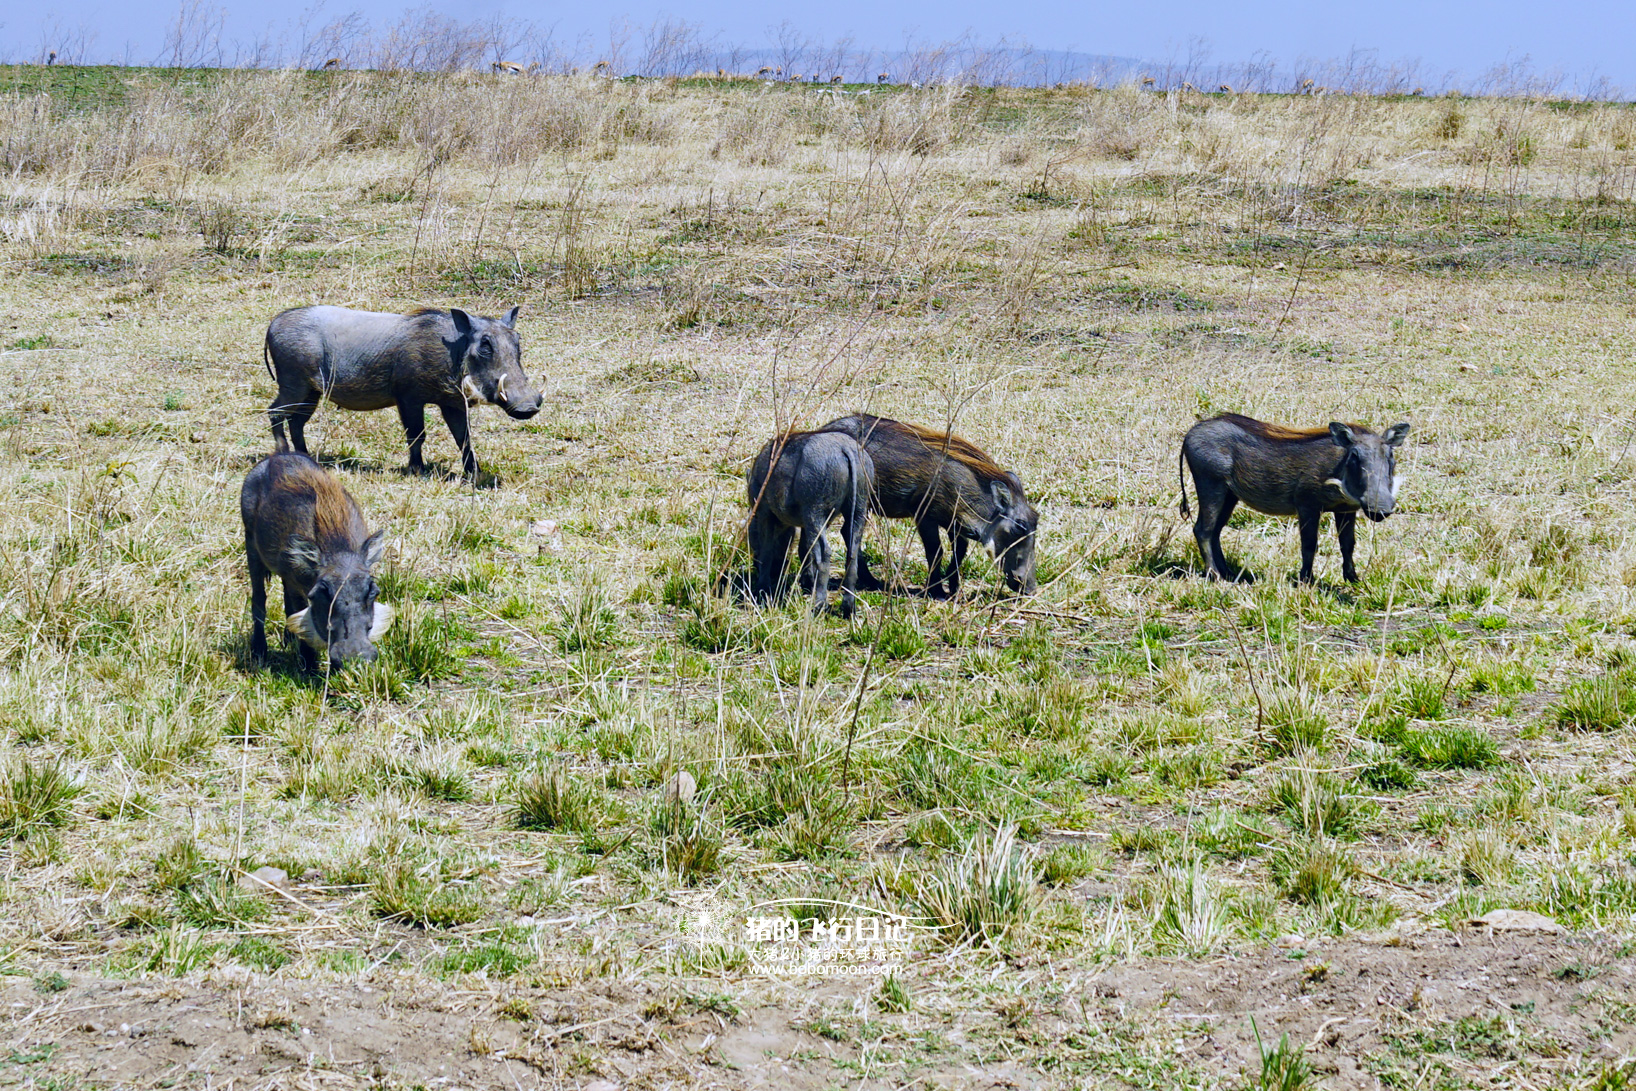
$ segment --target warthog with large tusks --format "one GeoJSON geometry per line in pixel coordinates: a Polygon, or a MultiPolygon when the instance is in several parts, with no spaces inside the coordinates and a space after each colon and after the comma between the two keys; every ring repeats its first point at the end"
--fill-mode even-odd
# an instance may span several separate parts
{"type": "Polygon", "coordinates": [[[371,573],[384,552],[384,531],[369,534],[357,504],[340,484],[306,454],[294,453],[281,445],[281,450],[258,463],[247,476],[240,495],[252,596],[252,657],[259,663],[268,655],[265,629],[267,577],[276,574],[281,578],[287,631],[300,641],[302,662],[308,670],[317,670],[317,651],[327,651],[329,663],[337,669],[349,661],[376,659],[375,641],[384,633],[392,617],[392,609],[376,601],[377,587],[371,573]]]}
{"type": "Polygon", "coordinates": [[[287,420],[296,451],[306,453],[303,429],[322,397],[347,410],[372,411],[396,405],[409,443],[409,471],[422,472],[426,404],[437,405],[460,451],[465,474],[475,480],[478,466],[469,438],[468,409],[487,402],[498,406],[517,419],[529,419],[541,409],[541,393],[530,385],[520,365],[520,342],[515,327],[517,306],[498,319],[470,315],[462,310],[425,308],[406,314],[367,312],[332,306],[312,306],[283,311],[270,322],[264,345],[264,359],[279,388],[269,412],[275,438],[282,441],[287,420]]]}
{"type": "MultiPolygon", "coordinates": [[[[913,519],[928,558],[928,596],[952,597],[958,590],[961,569],[969,542],[979,542],[994,554],[1010,590],[1027,594],[1036,591],[1035,553],[1039,516],[1027,499],[1019,476],[996,465],[986,453],[962,437],[860,412],[828,423],[821,429],[851,435],[863,445],[875,465],[874,511],[889,519],[913,519]],[[953,557],[944,568],[943,532],[949,536],[953,557]]],[[[860,560],[860,588],[881,590],[881,583],[860,560]]]]}
{"type": "Polygon", "coordinates": [[[854,609],[863,532],[874,475],[870,457],[853,438],[837,432],[790,432],[769,441],[756,456],[747,477],[751,516],[747,532],[752,558],[751,592],[754,599],[765,602],[781,599],[791,585],[785,568],[792,537],[798,529],[802,584],[812,588],[814,613],[822,613],[828,605],[830,551],[825,532],[832,519],[841,517],[846,558],[841,615],[850,616],[854,609]]]}
{"type": "Polygon", "coordinates": [[[1320,517],[1325,511],[1334,513],[1346,581],[1358,581],[1353,561],[1356,515],[1360,510],[1374,522],[1392,514],[1401,479],[1395,472],[1395,452],[1411,429],[1408,423],[1394,424],[1379,435],[1363,425],[1332,422],[1325,428],[1299,430],[1229,413],[1196,423],[1184,437],[1177,470],[1182,484],[1181,514],[1190,515],[1181,463],[1191,470],[1200,505],[1194,534],[1210,578],[1250,580],[1248,574],[1233,574],[1221,549],[1220,533],[1239,501],[1265,514],[1298,518],[1302,556],[1299,580],[1312,583],[1320,517]]]}

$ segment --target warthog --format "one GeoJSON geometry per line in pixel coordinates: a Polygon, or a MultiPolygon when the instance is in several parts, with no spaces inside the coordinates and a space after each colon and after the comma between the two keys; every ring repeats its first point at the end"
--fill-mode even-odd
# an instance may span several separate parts
{"type": "Polygon", "coordinates": [[[329,663],[338,670],[345,662],[376,659],[374,643],[390,624],[392,608],[376,602],[377,588],[371,573],[384,552],[384,531],[369,534],[358,506],[346,490],[309,457],[284,448],[259,462],[246,477],[240,496],[252,598],[252,657],[260,663],[268,656],[265,629],[267,577],[276,573],[282,580],[287,632],[299,640],[303,665],[310,671],[317,669],[317,651],[327,651],[329,663]]]}
{"type": "Polygon", "coordinates": [[[1184,437],[1177,471],[1182,484],[1181,514],[1189,515],[1182,463],[1191,471],[1200,506],[1193,531],[1210,578],[1252,578],[1230,571],[1220,545],[1220,533],[1239,501],[1265,514],[1297,517],[1301,540],[1302,559],[1299,580],[1312,583],[1320,517],[1325,512],[1333,512],[1347,582],[1358,581],[1353,561],[1356,515],[1360,511],[1378,523],[1392,513],[1401,478],[1395,474],[1395,451],[1411,429],[1408,423],[1396,423],[1379,435],[1362,425],[1333,422],[1321,430],[1288,428],[1229,413],[1196,423],[1184,437]]]}
{"type": "Polygon", "coordinates": [[[264,344],[264,361],[279,387],[269,411],[275,438],[282,443],[287,420],[296,451],[305,453],[304,426],[323,396],[344,409],[370,412],[396,405],[409,443],[409,471],[425,472],[422,456],[426,404],[436,404],[460,450],[465,474],[475,480],[479,467],[469,439],[468,410],[485,402],[499,406],[514,418],[528,419],[540,411],[541,393],[530,385],[520,365],[520,343],[515,327],[517,306],[498,319],[470,315],[464,310],[423,308],[408,314],[368,312],[332,306],[312,306],[283,311],[270,322],[264,344]]]}
{"type": "Polygon", "coordinates": [[[792,536],[800,530],[799,549],[803,586],[811,585],[815,613],[822,613],[828,606],[830,551],[825,532],[833,518],[841,516],[846,558],[841,614],[849,617],[854,610],[863,532],[873,480],[871,459],[854,439],[839,432],[790,432],[769,441],[757,455],[746,478],[751,512],[747,535],[752,556],[751,595],[758,601],[777,601],[790,589],[786,566],[792,536]]]}
{"type": "MultiPolygon", "coordinates": [[[[828,423],[821,430],[845,433],[860,441],[876,466],[872,509],[887,519],[913,519],[927,555],[929,596],[950,597],[958,591],[960,572],[969,542],[978,541],[994,555],[1012,592],[1034,593],[1038,515],[1027,499],[1019,476],[996,465],[986,453],[962,437],[860,412],[828,423]],[[943,532],[949,536],[953,557],[944,568],[943,532]]],[[[882,584],[860,560],[860,587],[865,590],[882,590],[882,584]]]]}

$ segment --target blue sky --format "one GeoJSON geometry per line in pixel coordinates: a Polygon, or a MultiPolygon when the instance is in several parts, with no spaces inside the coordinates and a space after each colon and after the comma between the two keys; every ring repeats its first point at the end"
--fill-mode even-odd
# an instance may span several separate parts
{"type": "MultiPolygon", "coordinates": [[[[610,25],[626,22],[640,28],[663,16],[693,23],[725,44],[764,45],[774,25],[787,19],[807,37],[829,41],[849,36],[859,49],[899,49],[908,38],[930,43],[970,34],[979,40],[1025,42],[1037,49],[1066,49],[1155,60],[1182,59],[1202,41],[1213,63],[1242,63],[1261,51],[1277,59],[1279,71],[1291,70],[1299,58],[1334,59],[1354,49],[1374,50],[1381,62],[1418,61],[1429,74],[1455,70],[1469,83],[1496,65],[1528,59],[1535,72],[1560,72],[1569,91],[1600,76],[1636,96],[1636,4],[1629,0],[1577,0],[1573,3],[1374,0],[1350,3],[1274,0],[1237,4],[1211,0],[1170,0],[1166,3],[1101,2],[1000,4],[970,0],[902,0],[889,4],[839,0],[783,8],[741,0],[702,2],[575,4],[444,2],[427,5],[462,20],[499,12],[554,28],[560,41],[583,40],[592,52],[607,42],[610,25]]],[[[54,38],[73,39],[82,27],[93,32],[88,59],[153,60],[178,12],[177,0],[63,0],[25,7],[13,0],[0,6],[0,40],[13,60],[34,56],[54,38]]],[[[304,8],[300,3],[188,0],[225,13],[226,37],[245,42],[270,29],[283,34],[304,8]]],[[[356,9],[376,26],[395,21],[409,5],[397,0],[327,0],[314,24],[356,9]]]]}

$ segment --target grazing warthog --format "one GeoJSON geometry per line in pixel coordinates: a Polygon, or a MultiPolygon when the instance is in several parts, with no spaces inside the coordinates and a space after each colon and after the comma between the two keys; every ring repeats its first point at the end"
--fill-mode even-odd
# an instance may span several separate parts
{"type": "MultiPolygon", "coordinates": [[[[968,542],[977,541],[993,553],[1012,592],[1031,593],[1036,589],[1035,554],[1038,518],[1017,475],[996,465],[985,452],[961,437],[861,412],[829,422],[821,430],[846,433],[859,441],[875,464],[874,510],[888,519],[914,519],[928,559],[928,595],[941,598],[956,594],[968,542]],[[949,534],[953,556],[945,568],[941,533],[949,534]]],[[[860,587],[865,590],[882,590],[881,582],[860,562],[860,587]]]]}
{"type": "Polygon", "coordinates": [[[367,312],[332,306],[313,306],[286,310],[271,320],[264,343],[264,360],[279,389],[269,411],[275,438],[282,443],[287,420],[296,452],[306,453],[303,428],[322,397],[347,410],[372,411],[396,405],[408,439],[410,472],[425,472],[422,456],[426,404],[436,404],[461,452],[464,473],[475,480],[479,466],[469,440],[468,409],[486,402],[501,407],[513,418],[528,419],[540,411],[541,393],[530,385],[520,365],[520,342],[515,327],[517,306],[498,319],[476,316],[459,309],[441,310],[425,308],[406,314],[367,312]]]}
{"type": "Polygon", "coordinates": [[[1194,534],[1210,578],[1250,580],[1248,574],[1233,575],[1220,545],[1220,533],[1239,501],[1262,513],[1298,518],[1302,556],[1299,581],[1312,583],[1320,517],[1325,512],[1333,512],[1347,582],[1358,581],[1353,561],[1356,515],[1360,511],[1376,523],[1392,513],[1401,478],[1395,474],[1395,451],[1411,429],[1408,423],[1396,423],[1379,435],[1362,425],[1335,423],[1319,429],[1288,428],[1229,413],[1196,423],[1184,437],[1177,471],[1182,484],[1181,514],[1189,515],[1181,462],[1191,471],[1200,504],[1194,534]]]}
{"type": "Polygon", "coordinates": [[[317,651],[327,651],[329,664],[336,669],[353,660],[375,660],[375,643],[392,620],[392,608],[376,602],[377,588],[371,573],[384,552],[384,530],[370,535],[357,505],[344,488],[309,456],[282,448],[251,469],[240,493],[252,598],[252,656],[258,663],[266,660],[266,579],[275,574],[281,578],[287,631],[300,641],[302,662],[309,671],[317,669],[317,651]]]}
{"type": "Polygon", "coordinates": [[[814,613],[823,613],[828,603],[830,552],[825,531],[834,517],[841,516],[846,558],[841,614],[849,617],[854,610],[863,532],[874,475],[870,457],[854,439],[838,432],[793,432],[771,439],[757,455],[746,478],[751,509],[748,537],[752,557],[751,594],[758,601],[777,601],[790,589],[786,566],[792,536],[800,530],[799,551],[803,586],[811,584],[814,613]]]}

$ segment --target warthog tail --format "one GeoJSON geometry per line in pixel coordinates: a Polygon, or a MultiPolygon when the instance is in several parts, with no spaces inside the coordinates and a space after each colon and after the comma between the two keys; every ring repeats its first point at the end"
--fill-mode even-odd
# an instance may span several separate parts
{"type": "Polygon", "coordinates": [[[1181,495],[1180,510],[1184,518],[1190,516],[1184,472],[1185,466],[1185,449],[1178,454],[1178,482],[1181,495]]]}
{"type": "Polygon", "coordinates": [[[269,376],[276,384],[277,380],[270,363],[270,329],[268,335],[264,337],[263,354],[263,362],[269,376]]]}

